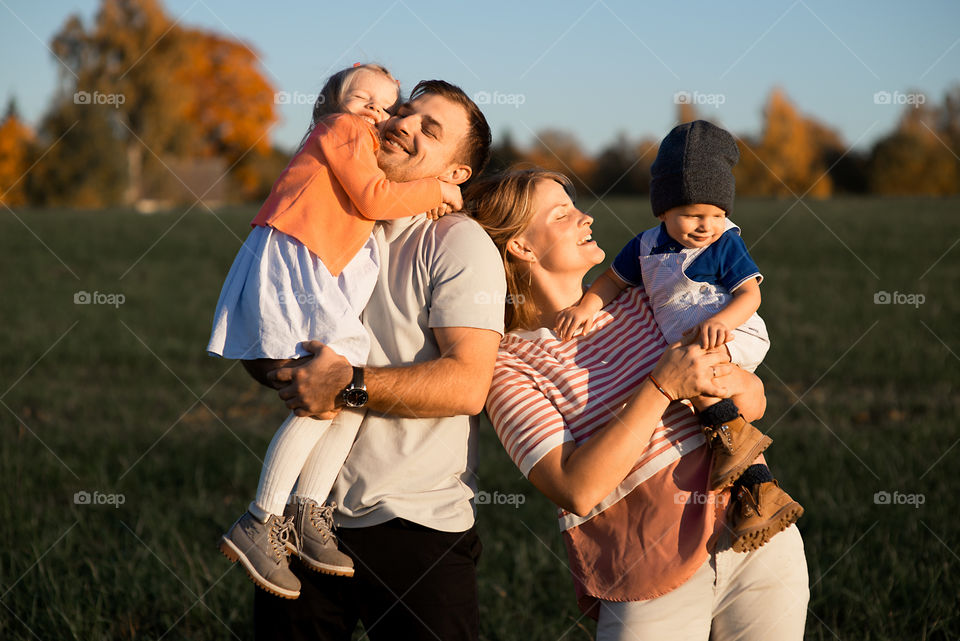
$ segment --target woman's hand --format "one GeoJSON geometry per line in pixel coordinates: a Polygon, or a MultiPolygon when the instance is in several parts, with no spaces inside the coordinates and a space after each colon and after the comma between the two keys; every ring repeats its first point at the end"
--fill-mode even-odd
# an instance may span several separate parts
{"type": "Polygon", "coordinates": [[[725,398],[729,397],[729,391],[723,383],[722,379],[733,371],[734,366],[730,364],[728,355],[724,347],[705,350],[697,344],[684,345],[678,342],[669,346],[651,373],[666,393],[675,399],[688,398],[703,395],[725,398]]]}

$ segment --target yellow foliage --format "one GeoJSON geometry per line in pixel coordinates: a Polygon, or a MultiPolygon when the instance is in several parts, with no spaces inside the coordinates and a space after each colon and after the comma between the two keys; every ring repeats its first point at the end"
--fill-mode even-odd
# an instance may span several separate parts
{"type": "Polygon", "coordinates": [[[29,158],[30,146],[33,140],[33,133],[11,110],[0,125],[0,203],[9,206],[16,206],[25,203],[24,176],[29,167],[29,158]]]}

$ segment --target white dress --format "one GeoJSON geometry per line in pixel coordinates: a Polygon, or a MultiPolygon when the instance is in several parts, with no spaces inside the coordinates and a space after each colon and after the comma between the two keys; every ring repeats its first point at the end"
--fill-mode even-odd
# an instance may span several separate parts
{"type": "Polygon", "coordinates": [[[379,270],[379,254],[372,236],[337,278],[333,276],[318,257],[299,241],[268,226],[257,226],[250,233],[240,250],[226,278],[216,308],[212,332],[207,350],[211,355],[247,360],[260,358],[283,359],[305,356],[309,353],[298,344],[302,341],[315,340],[322,341],[357,367],[365,365],[369,350],[369,336],[360,320],[360,314],[366,305],[376,283],[379,270]]]}

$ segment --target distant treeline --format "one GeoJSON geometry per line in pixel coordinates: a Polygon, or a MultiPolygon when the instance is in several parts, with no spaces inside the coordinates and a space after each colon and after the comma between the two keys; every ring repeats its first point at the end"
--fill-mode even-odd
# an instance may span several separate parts
{"type": "MultiPolygon", "coordinates": [[[[736,134],[741,157],[735,170],[738,195],[784,197],[789,196],[828,197],[834,194],[939,195],[960,194],[960,83],[951,88],[938,105],[919,93],[901,94],[920,99],[908,101],[894,130],[879,138],[869,150],[851,149],[838,133],[813,118],[800,113],[780,88],[772,91],[763,112],[760,136],[736,134]]],[[[530,146],[519,148],[508,133],[495,146],[491,171],[519,163],[532,163],[573,176],[579,190],[598,196],[609,194],[645,194],[649,192],[649,170],[658,150],[659,139],[646,138],[635,140],[623,135],[593,156],[583,151],[573,134],[558,129],[539,132],[530,146]]],[[[677,123],[709,117],[698,113],[690,103],[680,103],[677,108],[677,123]]],[[[886,96],[878,95],[875,99],[883,101],[886,96]]]]}
{"type": "MultiPolygon", "coordinates": [[[[160,0],[103,0],[91,25],[72,15],[49,43],[60,73],[58,88],[36,132],[23,122],[12,99],[0,124],[0,204],[19,205],[94,207],[123,204],[149,208],[185,203],[209,204],[263,200],[291,154],[272,145],[269,132],[278,119],[278,105],[307,96],[276,91],[261,71],[255,50],[231,37],[180,25],[166,13],[160,0]]],[[[960,83],[949,90],[940,102],[918,93],[877,94],[874,101],[904,110],[895,129],[880,137],[869,151],[853,150],[833,129],[798,111],[782,90],[773,90],[764,109],[760,134],[737,137],[742,157],[736,170],[738,195],[827,197],[833,194],[939,195],[960,193],[960,83]]],[[[572,133],[559,130],[539,131],[531,145],[518,146],[507,131],[499,136],[488,172],[522,161],[570,174],[582,194],[647,194],[650,168],[657,151],[658,139],[620,136],[594,156],[585,152],[572,133]]],[[[676,110],[678,123],[698,118],[693,104],[680,100],[676,110]]]]}

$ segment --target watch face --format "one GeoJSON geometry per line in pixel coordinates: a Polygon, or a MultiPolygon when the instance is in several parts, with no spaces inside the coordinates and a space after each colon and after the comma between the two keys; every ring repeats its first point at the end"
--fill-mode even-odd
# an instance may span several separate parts
{"type": "Polygon", "coordinates": [[[343,392],[343,398],[346,405],[350,407],[361,407],[365,406],[368,400],[368,395],[366,391],[362,389],[348,389],[343,392]]]}

